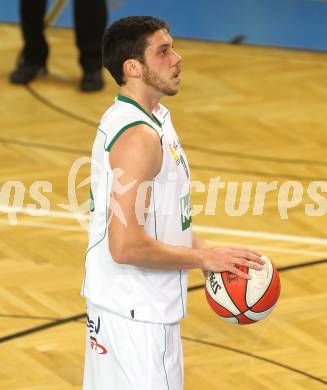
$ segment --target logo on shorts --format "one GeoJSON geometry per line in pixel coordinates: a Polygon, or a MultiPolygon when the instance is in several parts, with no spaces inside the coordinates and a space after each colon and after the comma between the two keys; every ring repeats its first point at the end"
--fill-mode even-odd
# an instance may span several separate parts
{"type": "Polygon", "coordinates": [[[90,319],[88,315],[87,316],[87,327],[89,328],[90,338],[90,345],[92,350],[96,351],[100,355],[108,353],[106,348],[97,341],[97,335],[99,335],[101,322],[100,323],[100,318],[98,315],[97,322],[98,323],[96,323],[90,319]],[[92,335],[94,331],[94,335],[92,337],[91,333],[92,335]]]}

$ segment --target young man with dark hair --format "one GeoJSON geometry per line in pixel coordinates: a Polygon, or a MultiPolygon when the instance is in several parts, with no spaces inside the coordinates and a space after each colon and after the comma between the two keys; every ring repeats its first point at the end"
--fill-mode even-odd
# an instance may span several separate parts
{"type": "Polygon", "coordinates": [[[210,249],[193,233],[190,211],[190,173],[187,159],[172,124],[169,110],[159,103],[161,97],[176,95],[181,79],[181,56],[173,49],[173,41],[166,23],[151,17],[128,17],[113,23],[105,33],[103,43],[103,63],[120,86],[120,92],[114,103],[102,117],[95,140],[92,153],[91,191],[93,210],[89,234],[89,246],[86,257],[86,271],[82,294],[87,298],[87,324],[88,328],[84,377],[84,390],[181,390],[183,386],[183,358],[179,322],[186,315],[187,270],[198,268],[207,271],[219,272],[227,270],[245,278],[249,276],[236,267],[242,265],[259,270],[264,263],[257,252],[244,248],[223,247],[210,249]]]}

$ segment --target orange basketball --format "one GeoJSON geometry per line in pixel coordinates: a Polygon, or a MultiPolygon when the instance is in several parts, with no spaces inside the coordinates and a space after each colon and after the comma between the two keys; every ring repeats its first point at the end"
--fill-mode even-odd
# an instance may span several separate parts
{"type": "Polygon", "coordinates": [[[279,297],[281,288],[279,275],[277,270],[266,256],[261,256],[265,262],[261,271],[260,271],[241,266],[237,267],[243,272],[248,273],[252,278],[247,280],[229,272],[223,272],[219,273],[209,272],[206,279],[205,290],[207,300],[212,309],[223,319],[234,324],[250,324],[259,321],[267,316],[273,309],[279,297]]]}

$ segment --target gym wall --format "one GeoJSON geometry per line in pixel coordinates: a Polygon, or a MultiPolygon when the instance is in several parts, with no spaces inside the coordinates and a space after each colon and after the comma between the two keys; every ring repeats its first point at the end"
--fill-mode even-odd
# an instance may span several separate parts
{"type": "MultiPolygon", "coordinates": [[[[260,45],[315,50],[327,50],[327,0],[177,0],[155,1],[149,0],[110,0],[110,21],[129,15],[153,15],[168,21],[173,35],[179,37],[229,42],[233,41],[260,45]]],[[[0,0],[0,21],[17,23],[19,0],[0,0]]],[[[71,1],[69,1],[55,25],[67,27],[72,26],[72,11],[71,1]]],[[[49,6],[53,3],[49,1],[49,6]]]]}

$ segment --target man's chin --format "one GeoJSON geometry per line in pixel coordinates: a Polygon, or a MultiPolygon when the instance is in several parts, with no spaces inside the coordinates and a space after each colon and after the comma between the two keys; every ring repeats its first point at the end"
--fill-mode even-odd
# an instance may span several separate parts
{"type": "Polygon", "coordinates": [[[178,87],[174,88],[170,88],[165,90],[164,92],[166,96],[174,96],[178,93],[179,89],[178,87]]]}

